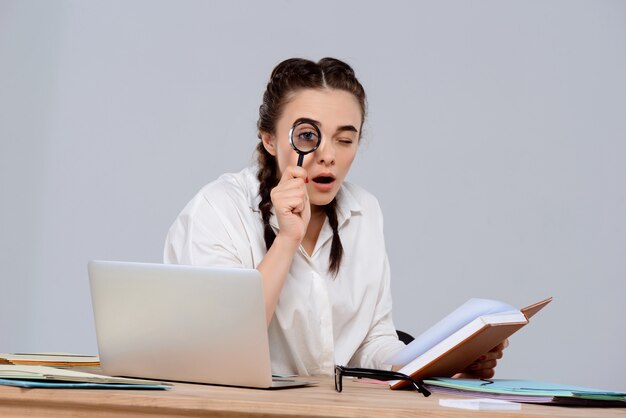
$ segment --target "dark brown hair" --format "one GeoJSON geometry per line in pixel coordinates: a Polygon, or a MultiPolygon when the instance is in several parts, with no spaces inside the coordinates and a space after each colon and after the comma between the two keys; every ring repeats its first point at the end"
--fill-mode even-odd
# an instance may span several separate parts
{"type": "MultiPolygon", "coordinates": [[[[349,65],[337,59],[331,58],[324,58],[316,63],[307,59],[293,58],[284,61],[277,65],[272,72],[263,97],[263,101],[259,109],[259,118],[257,124],[259,140],[262,132],[275,134],[276,124],[281,115],[284,106],[292,94],[305,89],[321,89],[328,88],[342,90],[353,94],[360,106],[362,114],[361,129],[366,115],[366,97],[364,89],[357,79],[353,70],[349,65]]],[[[275,240],[275,234],[269,223],[272,205],[270,192],[279,182],[276,159],[265,148],[262,141],[257,145],[258,159],[258,170],[257,177],[260,182],[259,193],[261,199],[259,206],[264,226],[264,239],[268,250],[275,240]]],[[[329,263],[329,271],[334,277],[338,272],[343,255],[343,249],[338,231],[338,224],[335,198],[324,208],[333,232],[329,263]]]]}

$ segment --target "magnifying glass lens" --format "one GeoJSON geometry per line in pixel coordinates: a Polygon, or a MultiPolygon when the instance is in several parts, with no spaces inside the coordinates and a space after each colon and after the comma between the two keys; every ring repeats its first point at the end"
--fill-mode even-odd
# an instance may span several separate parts
{"type": "Polygon", "coordinates": [[[315,125],[308,123],[302,123],[293,127],[292,136],[292,144],[295,149],[303,153],[308,153],[316,149],[320,142],[319,129],[315,125]]]}

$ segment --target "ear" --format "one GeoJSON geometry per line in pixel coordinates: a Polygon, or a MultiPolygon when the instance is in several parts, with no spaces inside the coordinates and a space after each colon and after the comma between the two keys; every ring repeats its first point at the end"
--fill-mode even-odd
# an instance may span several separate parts
{"type": "Polygon", "coordinates": [[[263,144],[264,147],[269,154],[273,156],[276,156],[277,152],[276,147],[276,143],[275,139],[273,135],[267,132],[261,132],[261,137],[263,144]]]}

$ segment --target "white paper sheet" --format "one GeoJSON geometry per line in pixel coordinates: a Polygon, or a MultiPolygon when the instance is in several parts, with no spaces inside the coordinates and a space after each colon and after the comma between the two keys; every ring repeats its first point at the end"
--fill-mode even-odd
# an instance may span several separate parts
{"type": "Polygon", "coordinates": [[[479,398],[475,399],[440,399],[438,403],[442,406],[464,409],[475,410],[521,410],[521,404],[509,401],[483,398],[479,398]]]}

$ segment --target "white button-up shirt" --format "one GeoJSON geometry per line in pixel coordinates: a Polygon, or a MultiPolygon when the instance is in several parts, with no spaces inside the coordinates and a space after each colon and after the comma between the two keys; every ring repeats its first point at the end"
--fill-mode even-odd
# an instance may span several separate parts
{"type": "MultiPolygon", "coordinates": [[[[344,182],[337,195],[338,228],[344,252],[338,275],[334,277],[327,272],[333,232],[326,219],[311,257],[301,246],[295,255],[268,330],[273,374],[331,374],[335,364],[373,368],[389,368],[385,360],[405,346],[398,339],[393,325],[389,267],[384,243],[382,214],[377,199],[360,187],[344,182]]],[[[259,183],[256,177],[257,167],[250,167],[236,174],[226,174],[203,188],[186,206],[172,225],[167,236],[164,252],[164,262],[171,263],[212,266],[256,268],[266,254],[262,220],[258,205],[260,198],[258,194],[259,183]]],[[[269,222],[276,233],[280,231],[273,211],[269,222]]]]}

